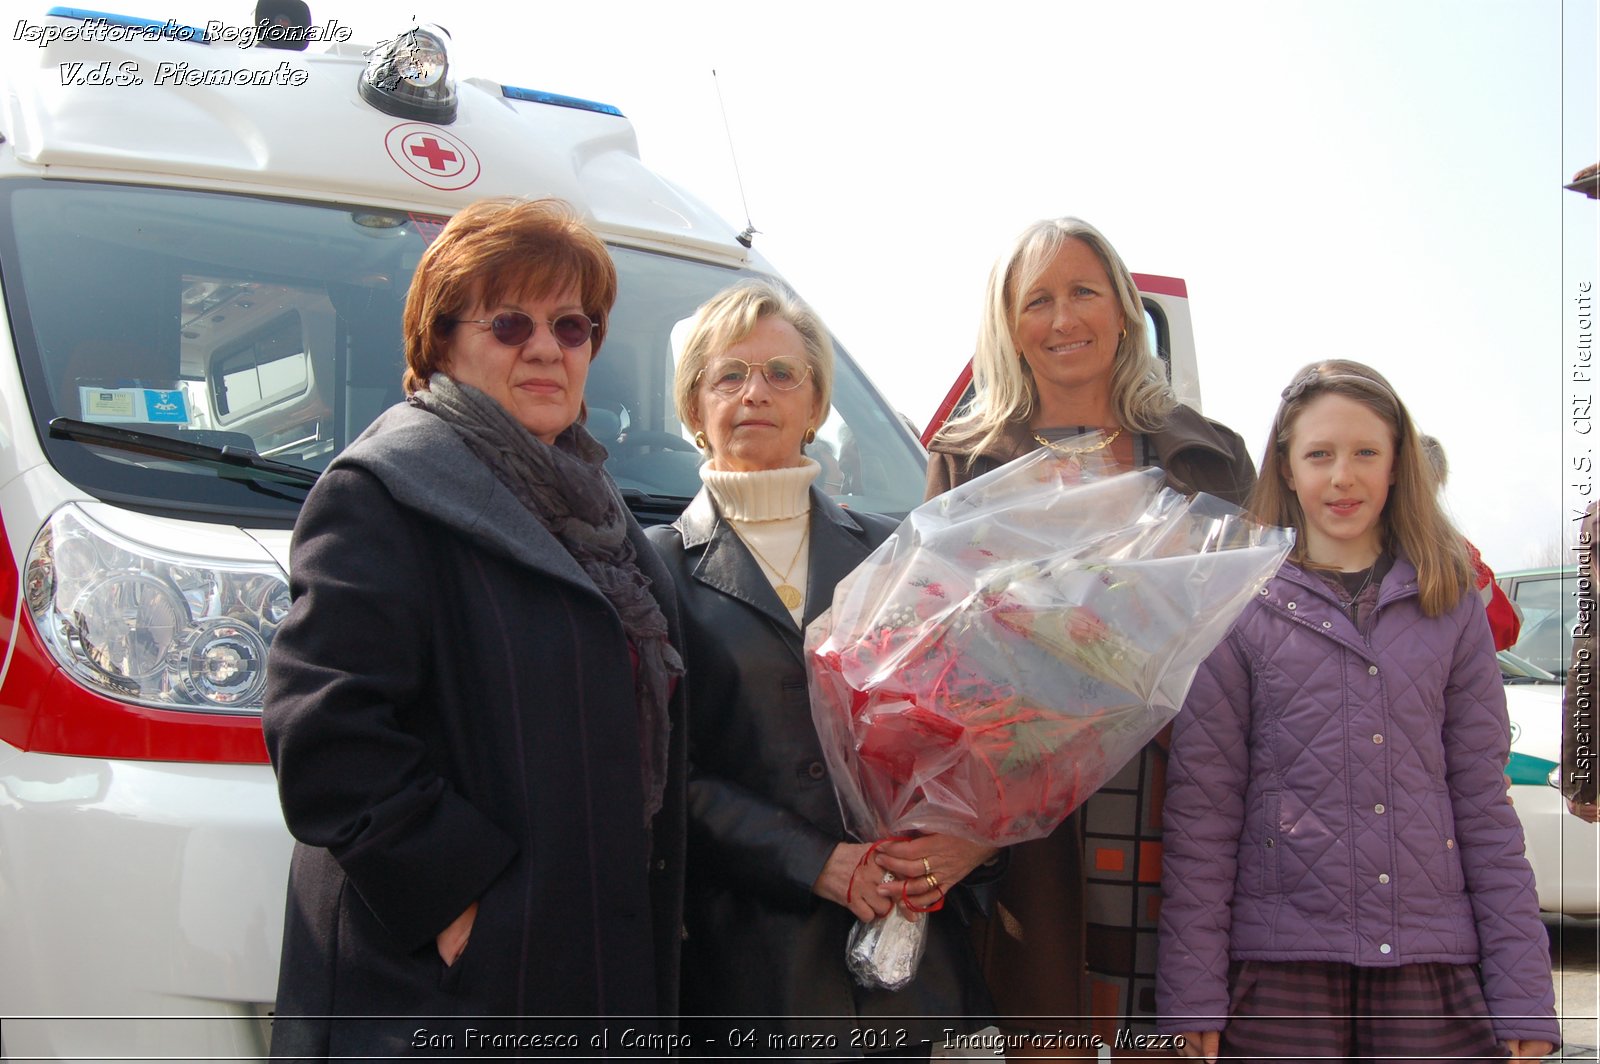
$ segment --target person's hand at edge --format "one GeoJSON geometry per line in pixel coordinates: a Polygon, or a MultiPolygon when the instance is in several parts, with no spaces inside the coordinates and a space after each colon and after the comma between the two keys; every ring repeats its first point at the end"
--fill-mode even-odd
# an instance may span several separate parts
{"type": "Polygon", "coordinates": [[[1530,1039],[1511,1039],[1506,1042],[1511,1058],[1511,1064],[1537,1064],[1554,1051],[1554,1045],[1549,1041],[1530,1039]]]}
{"type": "Polygon", "coordinates": [[[436,937],[436,946],[440,956],[447,967],[454,965],[466,947],[478,909],[478,902],[474,901],[442,931],[436,937]]]}
{"type": "Polygon", "coordinates": [[[1220,1047],[1220,1032],[1215,1030],[1184,1032],[1176,1036],[1175,1041],[1178,1054],[1185,1057],[1198,1058],[1214,1063],[1217,1059],[1220,1047]]]}

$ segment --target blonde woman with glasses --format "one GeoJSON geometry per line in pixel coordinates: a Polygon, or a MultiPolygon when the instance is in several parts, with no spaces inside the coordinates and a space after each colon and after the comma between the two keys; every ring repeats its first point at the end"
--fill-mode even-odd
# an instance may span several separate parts
{"type": "MultiPolygon", "coordinates": [[[[987,1012],[987,1001],[960,918],[961,893],[930,919],[928,949],[914,982],[898,992],[862,989],[845,968],[846,937],[857,919],[872,920],[906,898],[923,906],[955,888],[993,855],[986,847],[941,835],[918,838],[896,860],[847,835],[812,721],[807,696],[802,629],[830,604],[835,585],[891,533],[895,521],[841,508],[815,485],[820,465],[803,452],[828,412],[833,362],[832,345],[819,319],[794,297],[770,284],[751,281],[725,291],[698,309],[673,385],[679,415],[707,456],[701,490],[676,524],[648,531],[680,590],[685,628],[690,712],[690,832],[683,987],[686,1031],[696,1033],[694,1017],[739,1017],[758,1052],[774,1044],[809,1047],[808,1058],[845,1059],[867,1055],[924,1058],[946,1030],[968,1030],[967,1017],[987,1012]]],[[[722,1041],[730,1022],[717,1018],[706,1035],[722,1041]]]]}

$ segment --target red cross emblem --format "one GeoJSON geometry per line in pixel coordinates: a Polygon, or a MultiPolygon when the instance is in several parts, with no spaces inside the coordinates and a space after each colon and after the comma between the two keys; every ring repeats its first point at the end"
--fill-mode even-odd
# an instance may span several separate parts
{"type": "Polygon", "coordinates": [[[392,161],[411,178],[431,188],[449,191],[464,189],[476,182],[481,174],[481,165],[476,154],[467,143],[452,133],[436,126],[412,122],[393,126],[385,135],[385,148],[392,161]]]}
{"type": "Polygon", "coordinates": [[[427,136],[422,138],[420,143],[409,145],[408,150],[411,155],[424,158],[431,169],[441,171],[446,169],[445,162],[454,161],[459,157],[455,153],[445,148],[432,136],[427,136]]]}

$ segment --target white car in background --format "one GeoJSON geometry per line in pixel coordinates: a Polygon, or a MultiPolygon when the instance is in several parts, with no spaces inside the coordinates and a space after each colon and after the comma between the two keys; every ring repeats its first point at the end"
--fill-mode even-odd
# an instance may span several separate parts
{"type": "Polygon", "coordinates": [[[1578,572],[1574,566],[1520,570],[1498,573],[1497,582],[1521,613],[1522,623],[1518,640],[1510,649],[1516,656],[1563,680],[1571,660],[1577,600],[1578,572]]]}
{"type": "Polygon", "coordinates": [[[1511,726],[1510,793],[1527,839],[1527,854],[1535,876],[1541,911],[1589,917],[1600,913],[1600,829],[1570,814],[1556,785],[1560,762],[1563,687],[1554,675],[1508,652],[1499,654],[1511,726]]]}

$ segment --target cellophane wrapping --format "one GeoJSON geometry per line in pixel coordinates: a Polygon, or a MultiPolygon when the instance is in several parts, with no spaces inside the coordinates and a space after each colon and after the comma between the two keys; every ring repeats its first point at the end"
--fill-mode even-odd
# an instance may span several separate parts
{"type": "MultiPolygon", "coordinates": [[[[926,922],[920,919],[914,920],[898,904],[884,916],[869,922],[857,920],[847,940],[846,959],[848,969],[863,986],[893,990],[901,989],[914,978],[926,946],[926,922]]],[[[884,881],[891,881],[893,876],[886,876],[884,881]]]]}
{"type": "MultiPolygon", "coordinates": [[[[1001,847],[1045,836],[1135,755],[1179,711],[1198,666],[1283,561],[1293,542],[1291,531],[1251,522],[1238,508],[1204,493],[1190,498],[1164,487],[1159,468],[1103,476],[1087,459],[1042,449],[923,504],[836,589],[831,608],[808,626],[811,710],[846,822],[862,840],[942,832],[1001,847]]],[[[865,966],[864,984],[889,986],[865,966]]],[[[1066,442],[1092,448],[1098,435],[1066,442]]]]}

